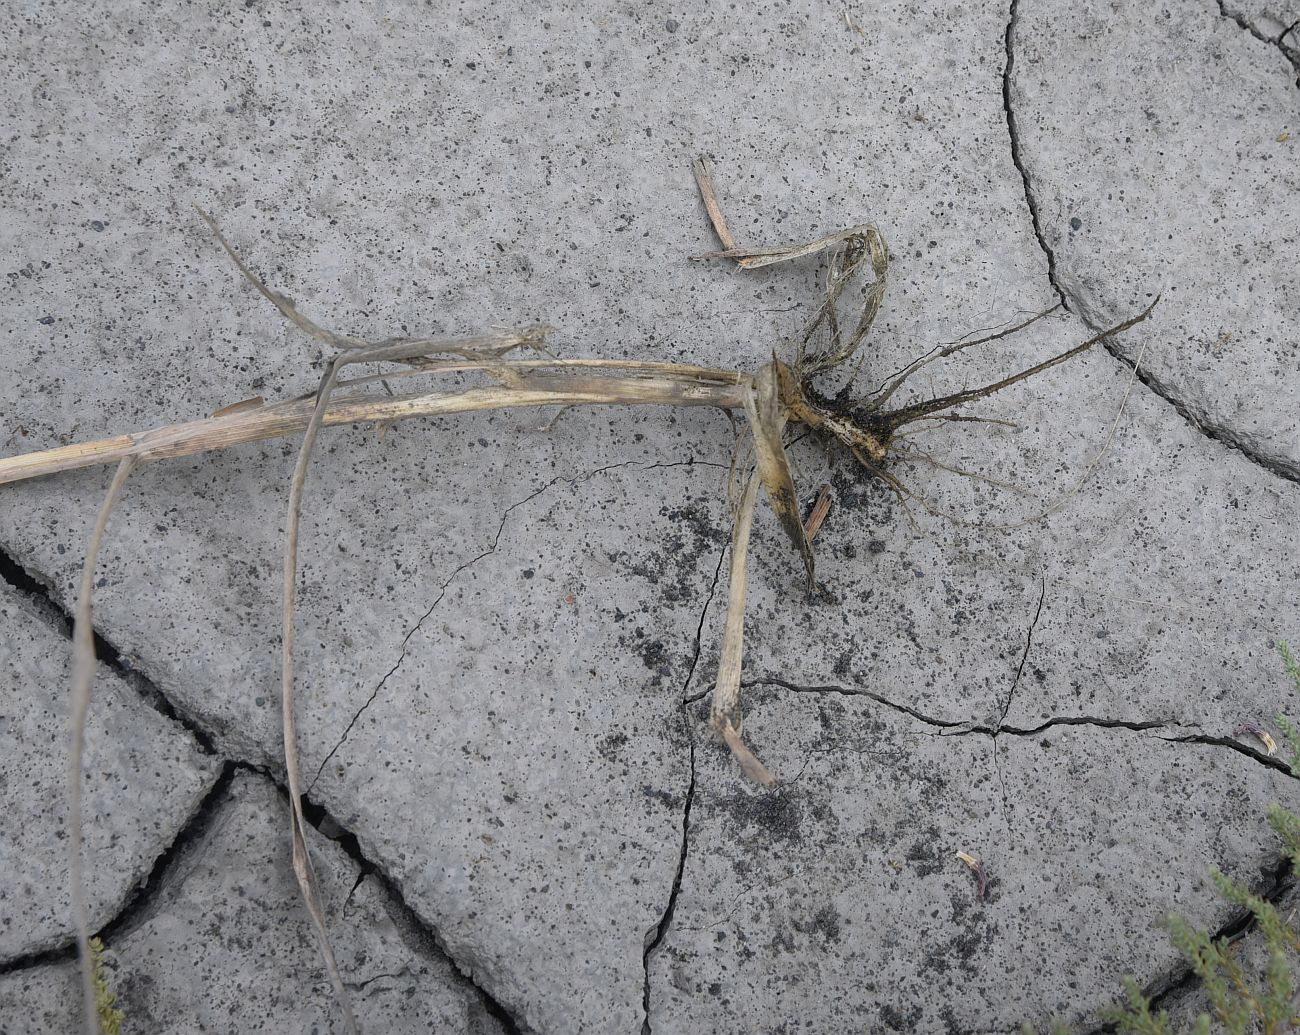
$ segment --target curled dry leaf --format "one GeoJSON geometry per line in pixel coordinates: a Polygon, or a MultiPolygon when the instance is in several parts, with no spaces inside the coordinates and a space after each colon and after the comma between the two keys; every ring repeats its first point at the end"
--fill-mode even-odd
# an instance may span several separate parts
{"type": "Polygon", "coordinates": [[[979,859],[964,851],[958,851],[955,856],[972,871],[977,881],[976,898],[980,900],[984,898],[988,883],[988,875],[985,866],[979,859]]]}
{"type": "Polygon", "coordinates": [[[1233,730],[1233,736],[1238,738],[1244,735],[1252,736],[1263,744],[1267,755],[1271,757],[1275,755],[1278,747],[1277,742],[1270,732],[1257,725],[1251,724],[1244,724],[1233,730]]]}

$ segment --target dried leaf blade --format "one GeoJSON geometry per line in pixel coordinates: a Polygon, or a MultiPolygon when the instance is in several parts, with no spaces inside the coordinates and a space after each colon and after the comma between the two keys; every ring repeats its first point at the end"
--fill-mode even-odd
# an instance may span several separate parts
{"type": "Polygon", "coordinates": [[[790,465],[782,441],[782,434],[786,421],[778,390],[778,363],[775,359],[762,368],[755,377],[753,391],[745,394],[745,409],[752,429],[758,473],[779,522],[802,559],[810,588],[814,585],[815,565],[813,551],[804,527],[790,465]]]}
{"type": "Polygon", "coordinates": [[[758,783],[769,788],[776,786],[777,780],[744,743],[741,733],[743,722],[740,704],[740,694],[744,644],[744,623],[748,551],[759,482],[758,474],[751,474],[736,511],[732,532],[727,611],[722,642],[719,669],[712,700],[710,722],[734,755],[745,774],[758,783]]]}

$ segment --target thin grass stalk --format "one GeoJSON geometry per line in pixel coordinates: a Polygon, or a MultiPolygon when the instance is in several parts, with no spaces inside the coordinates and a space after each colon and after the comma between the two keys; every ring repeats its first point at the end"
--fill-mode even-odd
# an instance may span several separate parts
{"type": "Polygon", "coordinates": [[[120,462],[104,498],[88,544],[74,617],[73,638],[73,672],[71,696],[71,746],[69,762],[68,817],[72,911],[80,964],[80,980],[84,1012],[83,1023],[87,1035],[99,1035],[92,953],[90,947],[89,923],[82,855],[82,786],[85,731],[96,671],[92,610],[92,598],[97,560],[110,516],[128,477],[137,464],[136,457],[126,457],[120,462]]]}
{"type": "Polygon", "coordinates": [[[302,498],[311,454],[343,356],[337,357],[330,365],[321,382],[295,465],[289,493],[283,568],[282,637],[282,730],[291,813],[291,831],[293,867],[329,977],[349,1031],[355,1035],[359,1032],[348,994],[332,950],[305,837],[305,820],[302,809],[293,689],[293,655],[297,557],[302,498]]]}
{"type": "MultiPolygon", "coordinates": [[[[291,834],[293,867],[336,998],[350,1033],[360,1034],[332,948],[305,835],[294,703],[294,654],[297,554],[301,517],[301,507],[312,452],[341,369],[346,366],[366,362],[416,359],[433,350],[447,351],[480,362],[480,370],[496,375],[493,366],[505,352],[531,344],[536,336],[528,331],[515,335],[501,335],[489,340],[472,338],[473,345],[419,341],[385,343],[348,349],[334,358],[323,376],[315,396],[291,480],[287,512],[283,573],[281,680],[283,745],[291,810],[291,834]]],[[[518,390],[510,384],[496,390],[514,392],[518,390]]],[[[517,374],[503,380],[517,381],[517,374]]]]}

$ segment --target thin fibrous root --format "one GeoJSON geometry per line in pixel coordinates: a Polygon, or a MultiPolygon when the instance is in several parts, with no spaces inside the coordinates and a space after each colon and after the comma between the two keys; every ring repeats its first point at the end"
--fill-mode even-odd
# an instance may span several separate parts
{"type": "Polygon", "coordinates": [[[944,346],[937,346],[929,352],[909,363],[880,386],[873,395],[869,404],[874,409],[878,409],[914,374],[931,363],[966,349],[971,348],[1007,337],[1025,329],[1061,308],[1060,302],[1017,324],[978,338],[954,342],[944,346]]]}
{"type": "Polygon", "coordinates": [[[1022,486],[940,461],[930,454],[923,451],[904,448],[892,445],[891,453],[904,459],[926,463],[938,470],[941,470],[977,481],[995,487],[1004,489],[1026,497],[1034,496],[1029,490],[1022,486]]]}
{"type": "Polygon", "coordinates": [[[1067,361],[1107,338],[1136,326],[1148,318],[1162,297],[1158,293],[1150,304],[1137,315],[1102,331],[1083,342],[1049,359],[988,385],[916,403],[882,414],[882,425],[890,433],[909,423],[961,405],[987,397],[1067,361]]]}

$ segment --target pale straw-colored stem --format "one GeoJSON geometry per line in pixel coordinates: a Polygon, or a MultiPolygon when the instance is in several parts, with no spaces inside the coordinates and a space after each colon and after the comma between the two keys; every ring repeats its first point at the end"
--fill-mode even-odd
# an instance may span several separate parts
{"type": "MultiPolygon", "coordinates": [[[[734,372],[735,384],[704,383],[695,376],[675,376],[672,364],[664,364],[662,376],[628,376],[624,377],[532,375],[521,388],[494,386],[449,393],[426,393],[389,397],[332,399],[322,417],[322,427],[363,422],[385,422],[411,418],[531,406],[636,405],[711,406],[727,409],[741,409],[747,376],[734,372]]],[[[270,438],[289,436],[306,430],[315,406],[315,396],[124,435],[0,459],[0,484],[135,457],[142,461],[184,456],[270,438]]]]}
{"type": "Polygon", "coordinates": [[[105,496],[87,548],[74,617],[73,638],[73,668],[71,712],[71,747],[69,759],[68,817],[70,877],[73,920],[79,956],[84,1028],[87,1035],[101,1035],[97,1012],[82,850],[82,768],[87,720],[96,671],[96,661],[92,615],[92,598],[96,565],[110,515],[137,460],[126,456],[120,463],[105,496]]]}

